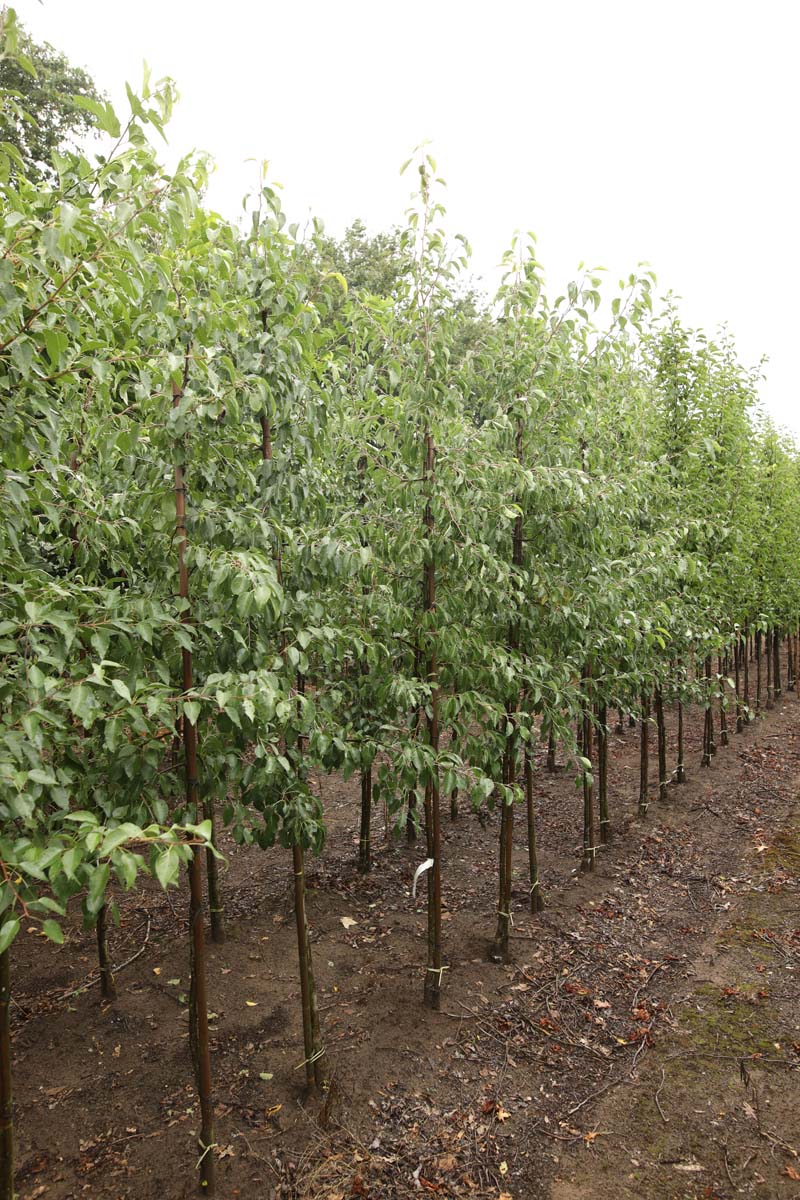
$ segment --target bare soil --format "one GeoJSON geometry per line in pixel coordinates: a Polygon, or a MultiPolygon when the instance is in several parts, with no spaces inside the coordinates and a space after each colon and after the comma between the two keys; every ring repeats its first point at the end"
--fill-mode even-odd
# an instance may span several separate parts
{"type": "MultiPolygon", "coordinates": [[[[496,919],[497,816],[465,812],[445,829],[443,864],[446,970],[441,1014],[422,1008],[426,900],[410,896],[413,872],[425,856],[423,847],[386,837],[377,813],[375,868],[367,877],[356,872],[359,781],[321,780],[329,837],[322,856],[308,864],[310,918],[324,1037],[334,1077],[326,1105],[303,1104],[302,1040],[289,852],[230,849],[224,883],[229,940],[209,949],[208,971],[217,1120],[218,1196],[251,1200],[390,1200],[422,1196],[556,1200],[636,1196],[679,1199],[800,1196],[800,803],[800,703],[785,691],[773,711],[745,727],[704,771],[700,766],[701,712],[687,713],[687,785],[671,786],[667,803],[658,803],[653,744],[650,814],[637,820],[638,733],[611,738],[609,785],[614,838],[589,875],[579,872],[581,800],[572,771],[537,768],[540,865],[546,910],[529,914],[524,821],[518,821],[515,865],[513,963],[499,967],[486,958],[496,919]]],[[[122,922],[111,934],[119,998],[102,1004],[97,991],[93,934],[74,926],[62,948],[24,930],[14,948],[14,1045],[19,1193],[22,1200],[182,1198],[195,1195],[197,1116],[187,1036],[188,944],[185,895],[151,888],[118,897],[122,922]]],[[[667,713],[673,763],[674,714],[667,713]]]]}

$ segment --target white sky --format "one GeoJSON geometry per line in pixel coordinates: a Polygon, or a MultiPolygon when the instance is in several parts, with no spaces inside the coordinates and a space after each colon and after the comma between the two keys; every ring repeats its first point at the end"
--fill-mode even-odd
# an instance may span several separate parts
{"type": "Polygon", "coordinates": [[[124,113],[124,80],[138,87],[145,58],[156,78],[169,73],[183,97],[169,131],[176,153],[195,147],[211,151],[218,165],[208,200],[226,216],[237,217],[242,196],[257,183],[256,166],[246,158],[269,159],[271,179],[283,183],[286,209],[293,220],[315,213],[335,235],[358,216],[374,231],[402,221],[411,181],[397,171],[415,145],[429,138],[447,189],[448,221],[473,242],[473,269],[493,292],[496,264],[516,228],[535,230],[552,292],[573,276],[580,260],[608,267],[612,286],[644,259],[657,271],[660,291],[678,291],[686,320],[710,331],[727,321],[747,365],[769,355],[762,395],[772,416],[800,434],[800,412],[794,311],[800,252],[797,198],[800,77],[797,61],[800,8],[793,0],[537,0],[473,4],[440,0],[309,0],[301,4],[232,0],[221,4],[192,0],[11,0],[36,40],[48,40],[89,72],[124,113]]]}

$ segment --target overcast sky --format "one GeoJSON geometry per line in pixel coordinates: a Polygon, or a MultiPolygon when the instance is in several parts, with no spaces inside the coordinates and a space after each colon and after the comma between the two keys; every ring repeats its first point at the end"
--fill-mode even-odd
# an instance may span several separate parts
{"type": "Polygon", "coordinates": [[[335,234],[359,216],[375,231],[402,220],[411,182],[398,169],[415,145],[429,138],[447,187],[448,223],[473,242],[473,268],[493,291],[496,264],[516,228],[534,231],[552,289],[562,286],[581,262],[608,267],[612,285],[646,259],[658,273],[659,290],[679,292],[686,320],[711,332],[726,321],[748,366],[768,356],[762,395],[774,418],[800,433],[800,391],[795,351],[795,288],[799,276],[798,157],[800,6],[790,0],[569,0],[495,0],[477,5],[447,0],[306,0],[301,4],[232,0],[213,5],[202,0],[14,0],[18,15],[37,39],[47,39],[88,71],[124,112],[124,81],[139,85],[145,58],[156,78],[169,73],[177,82],[182,99],[169,131],[175,153],[195,147],[210,151],[218,164],[208,200],[231,218],[258,178],[251,158],[269,160],[271,180],[284,184],[285,206],[293,220],[315,213],[335,234]]]}

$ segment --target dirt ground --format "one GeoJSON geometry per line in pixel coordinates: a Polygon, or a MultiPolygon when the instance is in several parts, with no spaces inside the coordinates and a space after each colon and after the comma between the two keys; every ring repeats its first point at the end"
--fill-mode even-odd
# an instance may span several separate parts
{"type": "MultiPolygon", "coordinates": [[[[377,813],[375,869],[365,878],[356,872],[358,781],[322,780],[329,835],[323,855],[308,864],[310,917],[323,1032],[334,1079],[325,1110],[302,1105],[302,1040],[289,854],[231,849],[225,876],[228,941],[209,948],[208,976],[217,1121],[218,1195],[226,1200],[388,1200],[423,1196],[551,1200],[634,1196],[661,1199],[800,1196],[800,738],[800,703],[785,691],[772,712],[749,725],[702,771],[700,764],[701,713],[687,714],[687,781],[659,804],[654,787],[647,819],[637,820],[638,740],[634,729],[612,738],[609,789],[615,838],[590,876],[579,873],[581,800],[572,772],[537,770],[540,867],[547,909],[536,917],[527,912],[526,851],[520,820],[515,863],[513,963],[498,967],[486,958],[495,923],[498,818],[466,812],[446,827],[443,858],[445,973],[442,1013],[424,1010],[425,899],[411,896],[412,873],[425,856],[422,846],[386,839],[377,813]]],[[[101,1005],[95,982],[93,936],[75,927],[62,948],[24,931],[15,947],[13,1028],[20,1199],[172,1200],[195,1194],[197,1113],[188,1057],[186,897],[150,888],[119,899],[122,924],[111,935],[119,998],[101,1005]]],[[[671,764],[675,720],[668,712],[671,764]]]]}

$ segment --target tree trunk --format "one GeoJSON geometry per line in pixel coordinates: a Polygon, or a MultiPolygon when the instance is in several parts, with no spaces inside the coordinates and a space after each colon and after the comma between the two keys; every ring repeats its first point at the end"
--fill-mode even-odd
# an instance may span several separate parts
{"type": "Polygon", "coordinates": [[[324,1055],[320,1033],[306,910],[305,889],[304,855],[302,847],[297,843],[292,847],[294,882],[294,897],[299,966],[305,1059],[304,1063],[307,1095],[312,1095],[324,1086],[325,1078],[324,1055]]]}
{"type": "Polygon", "coordinates": [[[794,638],[793,633],[790,628],[786,635],[787,657],[787,691],[795,691],[794,674],[794,638]]]}
{"type": "Polygon", "coordinates": [[[712,755],[717,751],[714,742],[713,709],[711,685],[712,673],[712,658],[707,655],[704,666],[704,674],[706,685],[705,719],[704,728],[703,751],[701,766],[710,767],[712,755]]]}
{"type": "Polygon", "coordinates": [[[675,782],[683,785],[686,781],[686,777],[684,755],[684,713],[682,701],[679,699],[677,705],[677,719],[678,723],[677,746],[677,762],[675,774],[675,782]]]}
{"type": "MultiPolygon", "coordinates": [[[[436,642],[432,641],[429,649],[427,667],[427,679],[430,689],[430,703],[427,719],[428,741],[433,757],[433,765],[425,786],[425,818],[427,853],[434,863],[427,873],[428,915],[427,963],[424,988],[424,1004],[435,1011],[439,1011],[443,969],[441,934],[441,823],[438,775],[439,731],[439,703],[437,655],[436,642]]],[[[426,427],[424,441],[423,483],[426,497],[423,521],[427,550],[423,581],[423,605],[425,613],[430,617],[436,610],[436,575],[433,543],[434,519],[431,494],[434,480],[435,462],[435,450],[431,429],[426,427]]]]}
{"type": "Polygon", "coordinates": [[[193,1026],[190,1046],[200,1107],[201,1127],[198,1141],[199,1157],[199,1183],[201,1194],[212,1197],[215,1193],[215,1166],[213,1148],[215,1142],[213,1104],[211,1094],[211,1074],[205,958],[205,938],[203,917],[202,852],[200,846],[194,846],[189,867],[190,897],[189,921],[192,945],[191,958],[192,974],[190,1016],[193,1026]]]}
{"type": "Polygon", "coordinates": [[[749,655],[748,651],[750,639],[749,636],[748,623],[745,621],[744,628],[743,659],[743,711],[742,709],[743,720],[745,724],[751,720],[750,709],[750,686],[749,663],[749,655]]]}
{"type": "Polygon", "coordinates": [[[608,714],[606,704],[601,704],[598,713],[597,747],[598,755],[598,798],[599,820],[599,839],[602,846],[608,845],[612,838],[612,833],[608,807],[608,740],[609,736],[608,723],[608,714]]]}
{"type": "Polygon", "coordinates": [[[765,637],[765,642],[766,676],[766,690],[767,694],[766,703],[766,709],[770,711],[774,706],[773,681],[773,661],[774,659],[772,647],[773,633],[771,629],[767,629],[765,637]]]}
{"type": "Polygon", "coordinates": [[[756,672],[756,700],[755,704],[756,714],[760,714],[762,697],[762,679],[761,654],[762,632],[759,628],[755,633],[755,650],[756,672]]]}
{"type": "MultiPolygon", "coordinates": [[[[501,814],[498,921],[495,940],[489,954],[493,961],[507,962],[509,958],[509,941],[512,918],[511,911],[514,805],[514,798],[517,781],[517,758],[519,687],[518,681],[513,688],[513,693],[506,702],[506,735],[503,768],[504,785],[510,793],[503,796],[503,810],[501,814]]],[[[511,561],[514,575],[519,580],[523,565],[523,522],[521,500],[518,496],[517,501],[519,506],[513,529],[511,561]]],[[[507,644],[511,657],[520,651],[520,623],[516,600],[508,624],[507,644]]],[[[515,446],[517,462],[521,465],[523,457],[522,448],[523,427],[522,418],[517,416],[515,446]]]]}
{"type": "MultiPolygon", "coordinates": [[[[211,1096],[211,1074],[205,964],[205,937],[203,920],[202,873],[202,851],[200,846],[193,846],[189,869],[190,900],[189,913],[191,948],[190,954],[191,970],[190,1045],[200,1108],[199,1163],[199,1182],[202,1195],[211,1196],[215,1194],[213,1106],[211,1096]]],[[[181,614],[181,621],[189,623],[189,585],[185,554],[187,541],[184,472],[182,464],[175,465],[176,534],[179,572],[179,595],[186,603],[181,614]]],[[[181,724],[183,742],[186,808],[196,819],[199,807],[198,786],[197,732],[195,724],[184,713],[181,724]]],[[[182,648],[182,685],[184,694],[190,693],[193,687],[193,662],[191,649],[182,648]]],[[[183,393],[173,382],[173,402],[177,406],[183,393]]],[[[209,875],[209,896],[211,900],[211,879],[209,875]]]]}
{"type": "Polygon", "coordinates": [[[649,730],[650,702],[648,693],[642,692],[641,697],[640,742],[640,777],[638,811],[640,817],[646,816],[649,800],[649,730]]]}
{"type": "MultiPolygon", "coordinates": [[[[184,466],[176,463],[175,470],[176,523],[176,538],[178,545],[179,569],[179,593],[182,599],[189,600],[188,571],[185,560],[187,541],[186,514],[186,480],[184,466]]],[[[224,919],[219,884],[217,860],[210,847],[206,852],[206,872],[212,941],[221,945],[225,940],[224,919]]],[[[216,840],[216,815],[213,799],[209,797],[202,802],[202,818],[211,824],[211,844],[216,840]]],[[[192,689],[191,651],[184,648],[182,652],[184,693],[192,689]]],[[[188,360],[187,356],[182,388],[172,382],[173,406],[177,407],[180,403],[188,374],[188,360]]],[[[198,820],[200,807],[197,774],[195,770],[194,801],[198,820]]],[[[189,624],[188,604],[181,613],[181,622],[189,624]]],[[[197,732],[193,726],[193,735],[196,752],[197,732]]],[[[185,715],[183,721],[184,728],[187,723],[185,715]]]]}
{"type": "MultiPolygon", "coordinates": [[[[306,906],[304,852],[301,844],[295,843],[292,847],[293,888],[298,952],[305,1059],[306,1090],[309,1095],[325,1088],[326,1080],[325,1058],[321,1038],[306,906]]],[[[261,457],[264,462],[272,461],[273,453],[270,422],[266,414],[261,415],[261,457]]],[[[281,547],[279,543],[275,550],[276,575],[279,583],[283,580],[281,547]]],[[[369,834],[370,807],[367,803],[366,860],[369,868],[370,851],[369,834]]],[[[298,672],[297,679],[298,697],[305,691],[305,678],[298,672]]],[[[362,770],[362,835],[363,823],[364,774],[362,770]]],[[[263,327],[267,328],[267,313],[261,312],[263,327]]],[[[298,753],[302,754],[304,743],[302,737],[298,742],[298,753]]],[[[285,654],[285,643],[282,638],[281,653],[285,654]]],[[[371,767],[366,772],[371,785],[371,767]]],[[[369,788],[369,802],[372,796],[369,788]]]]}
{"type": "MultiPolygon", "coordinates": [[[[418,820],[417,809],[417,794],[416,789],[409,789],[407,796],[407,806],[405,828],[407,843],[414,843],[417,839],[418,820]]],[[[414,677],[419,678],[421,671],[421,655],[418,640],[414,650],[414,677]]],[[[421,720],[421,712],[419,706],[413,716],[412,728],[415,738],[418,734],[421,720]]]]}
{"type": "MultiPolygon", "coordinates": [[[[503,793],[502,800],[499,846],[499,877],[497,927],[494,941],[490,947],[489,956],[491,961],[506,963],[509,959],[509,941],[511,922],[512,866],[514,805],[503,793]]],[[[516,773],[516,755],[508,746],[504,755],[503,782],[505,787],[513,787],[516,773]]]]}
{"type": "Polygon", "coordinates": [[[660,686],[656,686],[654,695],[657,730],[659,785],[659,800],[663,802],[667,800],[667,769],[666,746],[666,733],[663,703],[663,694],[660,686]]]}
{"type": "Polygon", "coordinates": [[[727,698],[725,694],[725,680],[728,674],[728,661],[727,656],[723,659],[722,655],[718,657],[718,670],[723,682],[721,686],[719,703],[720,725],[720,743],[723,747],[729,745],[727,715],[727,707],[726,709],[727,698]]]}
{"type": "Polygon", "coordinates": [[[102,999],[111,1000],[116,999],[116,990],[111,963],[108,950],[107,935],[107,906],[105,902],[98,911],[96,925],[96,935],[100,976],[100,988],[102,999]]]}
{"type": "Polygon", "coordinates": [[[540,884],[538,866],[534,794],[533,781],[533,764],[529,748],[527,743],[524,750],[524,764],[527,822],[530,889],[530,909],[532,913],[540,912],[544,907],[544,901],[540,884]]]}
{"type": "Polygon", "coordinates": [[[781,680],[780,657],[780,629],[776,626],[773,632],[773,652],[774,656],[773,671],[773,696],[775,700],[782,695],[781,680]]]}
{"type": "Polygon", "coordinates": [[[547,770],[551,773],[555,772],[556,768],[556,743],[555,734],[551,725],[548,732],[547,766],[547,770]]]}
{"type": "Polygon", "coordinates": [[[361,785],[361,812],[359,845],[358,868],[359,872],[368,873],[371,869],[371,817],[372,795],[372,769],[371,764],[367,766],[362,766],[360,779],[361,785]]]}
{"type": "Polygon", "coordinates": [[[10,988],[10,949],[6,949],[0,956],[0,1200],[14,1200],[14,1151],[12,1080],[11,1071],[10,988]]]}
{"type": "MultiPolygon", "coordinates": [[[[583,827],[583,854],[580,868],[584,871],[594,870],[596,847],[594,823],[594,803],[592,767],[583,766],[583,798],[584,804],[583,827]]],[[[591,764],[592,758],[592,706],[589,694],[584,696],[582,716],[580,749],[583,757],[591,764]]],[[[584,668],[584,689],[588,694],[592,677],[592,665],[588,662],[584,668]]]]}

